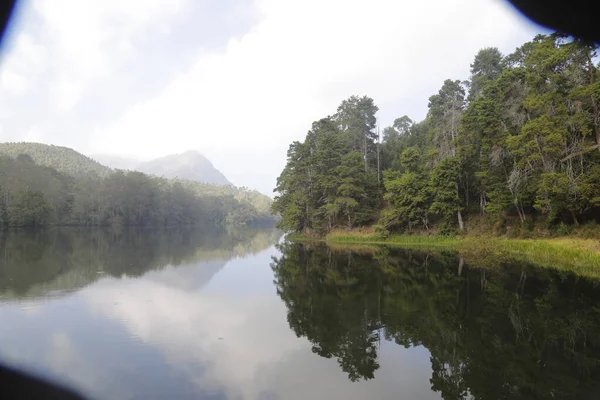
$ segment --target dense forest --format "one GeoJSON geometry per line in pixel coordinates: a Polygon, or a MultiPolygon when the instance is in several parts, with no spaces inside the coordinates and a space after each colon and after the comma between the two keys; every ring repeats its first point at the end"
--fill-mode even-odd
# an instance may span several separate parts
{"type": "MultiPolygon", "coordinates": [[[[560,271],[520,264],[504,263],[493,269],[469,267],[469,263],[453,253],[433,253],[382,247],[357,251],[350,249],[335,250],[319,244],[301,244],[286,242],[278,246],[281,253],[272,263],[278,293],[288,310],[288,323],[297,335],[311,341],[313,352],[322,357],[334,359],[352,382],[377,378],[380,356],[396,344],[407,348],[423,346],[430,352],[431,371],[430,388],[446,400],[471,399],[590,399],[598,397],[598,379],[600,375],[600,315],[598,307],[598,282],[560,271]]],[[[390,355],[382,359],[390,366],[390,355]]]]}
{"type": "Polygon", "coordinates": [[[537,36],[506,56],[494,47],[479,50],[470,66],[471,75],[466,81],[447,79],[437,94],[429,97],[428,112],[424,121],[416,122],[404,115],[380,133],[376,116],[378,108],[372,98],[353,96],[341,103],[335,114],[314,122],[303,142],[296,141],[289,146],[287,164],[278,179],[273,210],[282,216],[280,224],[284,230],[324,233],[336,228],[348,228],[373,224],[380,234],[418,230],[426,231],[435,226],[439,232],[463,231],[467,220],[484,220],[518,224],[531,230],[535,223],[550,227],[560,224],[571,226],[600,219],[600,76],[596,45],[557,34],[537,36]]]}
{"type": "Polygon", "coordinates": [[[135,171],[111,170],[98,164],[107,170],[97,171],[88,167],[96,165],[92,160],[70,149],[38,144],[21,144],[20,151],[28,151],[12,157],[0,154],[0,226],[41,226],[52,225],[113,226],[252,225],[272,224],[273,219],[269,213],[270,201],[268,197],[257,192],[231,186],[218,186],[189,181],[164,179],[135,171]],[[61,149],[59,153],[39,151],[43,146],[51,150],[61,149]],[[60,158],[61,171],[50,166],[60,158]],[[78,157],[65,157],[71,152],[75,153],[78,157]]]}

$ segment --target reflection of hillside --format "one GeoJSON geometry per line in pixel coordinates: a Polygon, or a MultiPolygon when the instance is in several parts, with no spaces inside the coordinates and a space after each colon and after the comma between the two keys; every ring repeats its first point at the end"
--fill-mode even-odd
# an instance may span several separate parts
{"type": "Polygon", "coordinates": [[[381,248],[369,251],[336,251],[321,245],[312,246],[286,243],[280,246],[281,256],[272,262],[278,293],[288,308],[288,323],[298,336],[305,336],[313,345],[313,352],[323,357],[336,359],[351,380],[375,378],[378,371],[379,341],[385,339],[406,347],[425,346],[431,354],[432,389],[441,393],[444,399],[570,399],[593,398],[600,375],[600,321],[598,282],[567,273],[524,265],[506,264],[492,270],[470,267],[455,255],[448,253],[435,254],[423,252],[381,248]]]}
{"type": "Polygon", "coordinates": [[[225,231],[202,231],[198,229],[126,229],[119,232],[97,229],[59,228],[40,232],[22,231],[11,231],[0,234],[0,300],[11,300],[21,298],[32,298],[73,291],[90,284],[103,276],[138,276],[169,266],[177,267],[192,264],[202,263],[205,270],[196,271],[191,267],[186,273],[192,275],[203,274],[196,282],[209,280],[229,259],[258,252],[275,243],[279,236],[278,231],[248,229],[225,231]]]}

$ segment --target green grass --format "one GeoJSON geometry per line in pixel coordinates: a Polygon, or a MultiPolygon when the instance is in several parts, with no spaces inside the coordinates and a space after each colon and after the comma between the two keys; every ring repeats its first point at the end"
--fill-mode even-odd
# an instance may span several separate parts
{"type": "Polygon", "coordinates": [[[325,236],[325,242],[330,243],[355,243],[380,244],[404,246],[415,246],[440,247],[455,246],[459,244],[461,240],[460,238],[452,236],[438,236],[394,235],[387,238],[382,237],[375,234],[362,234],[358,235],[333,233],[325,236]]]}
{"type": "Polygon", "coordinates": [[[491,266],[510,261],[525,262],[540,266],[572,271],[578,274],[593,277],[600,277],[600,241],[595,239],[569,238],[571,237],[540,239],[511,239],[488,236],[426,236],[394,235],[384,238],[371,232],[333,232],[321,238],[299,234],[289,235],[288,240],[304,242],[309,241],[321,241],[338,248],[345,245],[387,245],[429,250],[438,250],[442,249],[455,250],[474,265],[491,266]]]}
{"type": "Polygon", "coordinates": [[[539,239],[491,239],[485,243],[478,243],[473,239],[468,239],[468,244],[459,246],[459,253],[475,246],[490,249],[491,257],[512,259],[531,263],[537,265],[572,271],[581,275],[600,277],[600,242],[596,240],[571,238],[539,239]]]}

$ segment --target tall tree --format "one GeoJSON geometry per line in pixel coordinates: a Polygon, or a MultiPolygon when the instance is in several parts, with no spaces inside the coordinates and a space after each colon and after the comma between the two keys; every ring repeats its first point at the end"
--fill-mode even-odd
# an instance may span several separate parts
{"type": "Polygon", "coordinates": [[[470,67],[471,77],[469,87],[469,101],[473,101],[481,92],[486,83],[490,82],[498,78],[504,67],[502,55],[498,49],[494,47],[486,48],[479,51],[470,67]]]}
{"type": "Polygon", "coordinates": [[[376,114],[378,109],[372,98],[365,96],[360,97],[356,96],[352,96],[348,99],[343,101],[338,108],[334,118],[340,126],[341,130],[347,133],[351,141],[352,150],[359,151],[363,159],[365,171],[376,166],[376,151],[375,142],[377,138],[376,126],[377,126],[376,114]]]}
{"type": "MultiPolygon", "coordinates": [[[[429,102],[429,109],[428,116],[432,133],[432,138],[435,148],[435,165],[450,157],[455,158],[457,154],[457,145],[456,141],[460,129],[461,119],[465,105],[465,90],[463,84],[457,80],[453,81],[448,79],[444,83],[438,94],[430,97],[429,102]]],[[[452,161],[452,174],[455,178],[453,184],[455,188],[455,197],[459,197],[460,163],[452,161]]],[[[464,229],[462,213],[462,207],[453,204],[444,209],[453,209],[457,214],[457,218],[460,231],[464,229]]],[[[434,209],[442,211],[441,203],[436,200],[434,209]]],[[[449,196],[445,186],[441,191],[445,196],[449,196]]],[[[446,163],[441,168],[445,168],[450,164],[446,163]]]]}
{"type": "Polygon", "coordinates": [[[432,140],[435,145],[436,155],[438,161],[446,157],[456,155],[456,145],[455,140],[458,135],[462,115],[465,105],[465,89],[462,83],[457,80],[453,81],[448,79],[444,83],[438,94],[434,95],[429,98],[429,109],[428,116],[430,120],[430,127],[432,136],[432,140]]]}

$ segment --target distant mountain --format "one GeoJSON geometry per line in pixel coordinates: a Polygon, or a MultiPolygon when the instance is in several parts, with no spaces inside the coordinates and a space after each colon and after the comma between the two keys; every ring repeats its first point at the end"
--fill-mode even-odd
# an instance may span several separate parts
{"type": "Polygon", "coordinates": [[[142,172],[171,179],[175,178],[205,183],[221,185],[229,185],[231,184],[223,174],[217,169],[212,164],[209,160],[197,151],[188,151],[181,154],[170,155],[139,164],[135,169],[142,172]]]}
{"type": "Polygon", "coordinates": [[[180,179],[203,183],[221,185],[232,185],[225,176],[217,169],[212,164],[207,158],[197,151],[188,151],[181,154],[174,154],[144,162],[139,161],[132,158],[107,154],[100,154],[92,155],[92,158],[103,164],[115,169],[134,170],[153,175],[164,177],[170,179],[180,179]]]}
{"type": "Polygon", "coordinates": [[[273,199],[256,191],[235,187],[202,155],[192,151],[143,163],[135,168],[135,172],[118,173],[92,159],[69,148],[37,143],[0,143],[0,189],[9,196],[0,196],[0,225],[27,226],[40,224],[111,225],[159,225],[163,224],[180,225],[202,223],[210,223],[216,225],[239,225],[267,226],[275,222],[269,210],[273,199]],[[30,207],[30,196],[38,196],[47,207],[30,207]],[[131,203],[146,204],[144,213],[138,213],[131,203]],[[154,175],[168,178],[168,183],[154,177],[154,175]]]}
{"type": "Polygon", "coordinates": [[[27,154],[34,160],[36,164],[51,167],[61,172],[74,176],[81,176],[93,172],[97,173],[102,176],[107,175],[111,172],[111,169],[88,157],[70,148],[58,146],[27,142],[11,142],[7,143],[0,143],[0,153],[15,158],[21,154],[27,154]]]}
{"type": "Polygon", "coordinates": [[[114,169],[129,170],[135,170],[137,166],[141,163],[141,161],[131,158],[114,155],[106,154],[94,154],[89,157],[95,160],[102,164],[114,169]]]}

